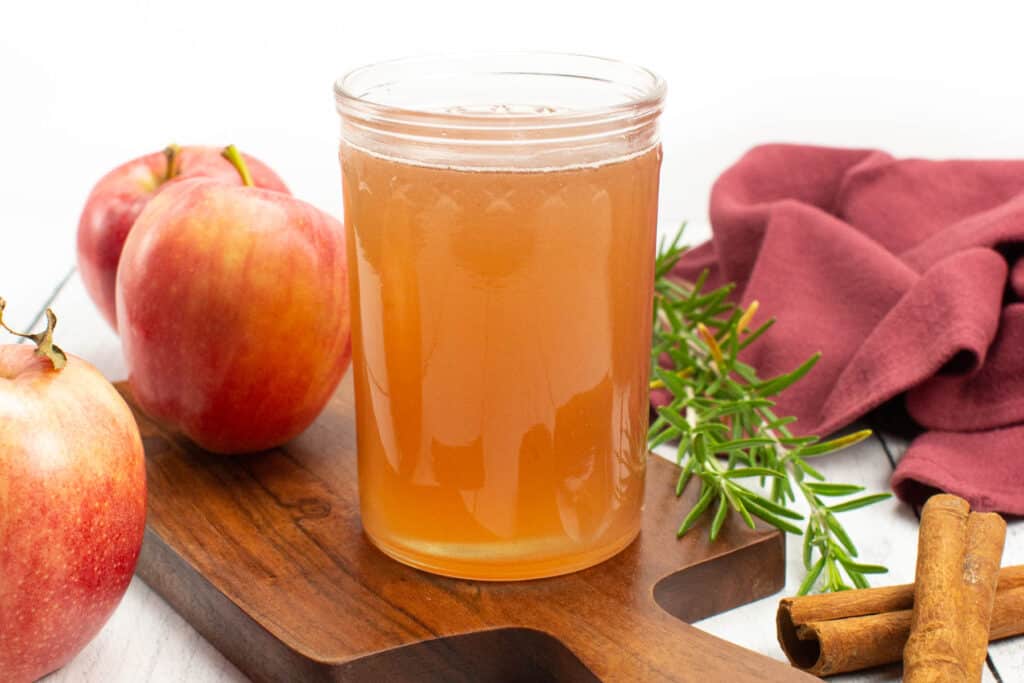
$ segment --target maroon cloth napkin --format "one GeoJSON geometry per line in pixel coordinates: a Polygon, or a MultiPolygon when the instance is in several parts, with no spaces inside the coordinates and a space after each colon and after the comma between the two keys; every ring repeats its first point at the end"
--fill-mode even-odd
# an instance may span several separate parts
{"type": "Polygon", "coordinates": [[[902,499],[917,500],[932,487],[964,496],[976,509],[1024,515],[1024,257],[1024,161],[933,161],[894,158],[879,151],[768,144],[751,151],[717,180],[711,197],[712,240],[686,254],[675,273],[690,280],[708,267],[711,285],[734,281],[743,304],[756,298],[777,323],[762,340],[751,346],[745,358],[766,377],[793,369],[817,350],[824,354],[814,370],[780,397],[779,410],[797,417],[796,432],[828,434],[902,393],[910,416],[927,432],[915,439],[897,466],[891,485],[902,499]]]}

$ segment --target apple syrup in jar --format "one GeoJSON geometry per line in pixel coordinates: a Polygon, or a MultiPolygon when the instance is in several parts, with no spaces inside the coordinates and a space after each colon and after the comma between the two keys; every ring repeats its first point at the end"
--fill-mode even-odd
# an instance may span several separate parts
{"type": "Polygon", "coordinates": [[[604,560],[630,543],[639,531],[645,470],[652,284],[660,153],[656,127],[664,86],[652,73],[605,60],[561,55],[494,56],[488,74],[471,73],[466,91],[426,93],[430,81],[412,88],[420,77],[448,69],[471,72],[472,61],[424,60],[405,63],[411,71],[377,74],[387,92],[371,97],[374,66],[354,72],[337,85],[343,136],[340,153],[352,294],[354,378],[362,520],[367,535],[380,549],[404,563],[441,574],[478,579],[527,579],[574,571],[604,560]],[[495,107],[471,99],[489,91],[494,97],[523,87],[532,96],[561,94],[583,101],[495,107]],[[404,77],[414,95],[428,100],[422,108],[402,108],[391,102],[404,77]],[[614,73],[595,82],[592,72],[607,68],[614,73]],[[626,84],[607,82],[620,75],[626,84]]]}

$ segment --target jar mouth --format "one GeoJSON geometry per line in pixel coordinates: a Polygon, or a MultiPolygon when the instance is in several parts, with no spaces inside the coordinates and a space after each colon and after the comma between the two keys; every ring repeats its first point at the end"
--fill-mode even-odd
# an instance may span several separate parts
{"type": "Polygon", "coordinates": [[[570,53],[517,51],[475,53],[453,56],[408,57],[362,66],[336,80],[334,89],[338,113],[388,120],[405,120],[428,126],[436,117],[438,126],[484,129],[514,126],[549,127],[578,125],[582,120],[598,118],[605,121],[621,116],[635,116],[651,110],[661,110],[666,92],[665,80],[646,68],[608,58],[570,53]]]}
{"type": "Polygon", "coordinates": [[[610,59],[574,54],[543,52],[500,52],[451,56],[417,57],[387,61],[355,69],[334,83],[343,144],[382,156],[415,163],[473,168],[549,169],[582,164],[591,165],[629,157],[657,146],[659,139],[657,121],[665,99],[666,83],[651,70],[610,59]]]}

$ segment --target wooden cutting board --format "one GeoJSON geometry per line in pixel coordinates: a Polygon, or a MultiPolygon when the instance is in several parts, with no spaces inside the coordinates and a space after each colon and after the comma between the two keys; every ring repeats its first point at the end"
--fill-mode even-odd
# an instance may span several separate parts
{"type": "MultiPolygon", "coordinates": [[[[643,530],[639,539],[612,560],[573,575],[519,583],[482,583],[438,577],[401,565],[381,553],[363,537],[359,519],[351,384],[346,380],[319,419],[298,439],[282,448],[250,456],[226,457],[207,454],[181,436],[158,426],[135,409],[146,449],[149,498],[147,530],[137,573],[243,672],[256,681],[704,681],[813,680],[786,665],[721,640],[684,624],[777,592],[784,584],[784,539],[767,527],[752,531],[733,518],[727,522],[718,543],[708,544],[704,526],[676,542],[673,532],[687,506],[672,495],[677,468],[655,456],[650,457],[643,530]]],[[[118,386],[131,404],[127,385],[118,386]]]]}

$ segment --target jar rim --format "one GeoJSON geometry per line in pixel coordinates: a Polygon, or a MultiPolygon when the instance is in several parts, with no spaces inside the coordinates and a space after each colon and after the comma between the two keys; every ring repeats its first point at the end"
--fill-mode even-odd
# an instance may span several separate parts
{"type": "Polygon", "coordinates": [[[548,51],[482,51],[474,52],[404,57],[367,64],[351,70],[334,82],[334,91],[338,112],[379,121],[410,122],[424,128],[456,128],[477,130],[540,129],[577,126],[597,120],[604,122],[631,118],[643,113],[660,111],[667,92],[666,82],[652,70],[625,61],[585,54],[548,51]],[[455,109],[440,110],[416,105],[398,105],[380,101],[372,96],[372,90],[398,85],[396,81],[377,83],[368,88],[364,80],[373,81],[373,73],[419,69],[423,78],[428,67],[439,67],[440,72],[429,72],[429,77],[439,80],[463,75],[545,77],[572,79],[602,82],[609,86],[626,85],[625,80],[630,78],[632,93],[624,93],[614,101],[605,104],[575,107],[562,110],[481,112],[455,109]],[[510,65],[504,68],[480,66],[463,70],[458,67],[490,63],[510,65]],[[576,67],[558,69],[558,65],[576,67]]]}

